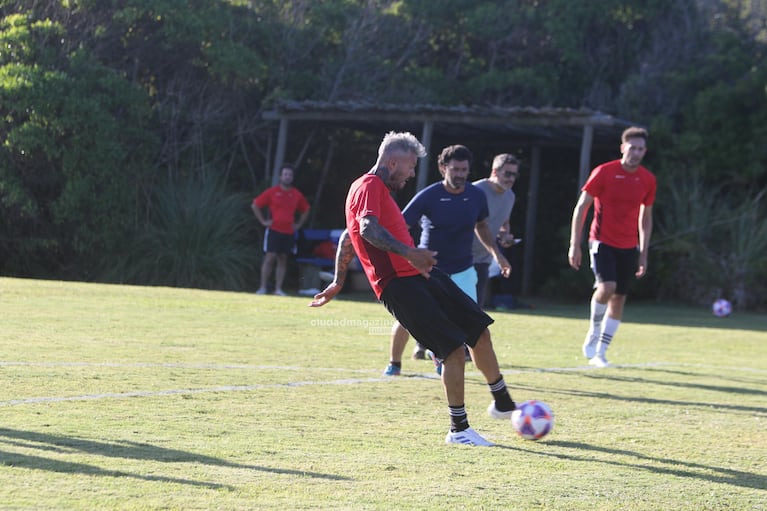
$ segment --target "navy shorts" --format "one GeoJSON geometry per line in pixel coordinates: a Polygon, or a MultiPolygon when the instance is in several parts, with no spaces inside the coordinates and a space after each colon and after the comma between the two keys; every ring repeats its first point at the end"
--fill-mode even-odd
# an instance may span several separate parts
{"type": "Polygon", "coordinates": [[[264,252],[268,252],[280,254],[288,254],[295,253],[295,240],[293,234],[287,234],[272,230],[267,228],[264,239],[264,252]]]}
{"type": "Polygon", "coordinates": [[[478,305],[478,304],[458,287],[447,274],[435,268],[427,279],[420,275],[396,278],[389,282],[384,289],[381,298],[388,311],[399,321],[418,342],[432,351],[438,358],[443,359],[464,344],[474,347],[480,335],[493,321],[478,305]]]}
{"type": "Polygon", "coordinates": [[[616,289],[615,293],[621,295],[626,295],[628,290],[629,284],[634,277],[638,267],[638,257],[639,253],[637,248],[621,249],[613,247],[597,241],[590,241],[590,251],[591,267],[595,276],[596,282],[616,282],[616,289]]]}

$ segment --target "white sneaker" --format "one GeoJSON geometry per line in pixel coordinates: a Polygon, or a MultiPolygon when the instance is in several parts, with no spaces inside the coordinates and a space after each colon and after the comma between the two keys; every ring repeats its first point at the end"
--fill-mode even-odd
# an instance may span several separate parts
{"type": "Polygon", "coordinates": [[[609,367],[610,365],[603,354],[597,354],[589,360],[589,365],[590,365],[602,368],[609,367]]]}
{"type": "Polygon", "coordinates": [[[471,428],[458,432],[449,432],[444,440],[448,444],[464,444],[476,446],[491,446],[495,445],[485,439],[471,428]]]}
{"type": "Polygon", "coordinates": [[[588,332],[584,342],[582,348],[584,356],[588,359],[591,359],[596,356],[597,352],[597,346],[599,339],[599,335],[588,332]]]}
{"type": "Polygon", "coordinates": [[[514,410],[505,411],[501,411],[496,408],[495,404],[495,400],[493,400],[488,407],[487,411],[490,417],[497,419],[505,420],[509,420],[514,410]]]}
{"type": "Polygon", "coordinates": [[[283,291],[280,289],[276,289],[278,290],[275,290],[274,294],[278,296],[287,296],[287,294],[283,291]]]}
{"type": "Polygon", "coordinates": [[[267,292],[265,288],[259,288],[256,292],[255,294],[258,295],[263,295],[267,294],[267,292]]]}

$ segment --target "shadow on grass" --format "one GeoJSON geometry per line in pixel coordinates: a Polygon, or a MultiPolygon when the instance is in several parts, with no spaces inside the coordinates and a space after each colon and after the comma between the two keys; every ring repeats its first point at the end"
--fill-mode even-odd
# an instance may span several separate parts
{"type": "MultiPolygon", "coordinates": [[[[255,465],[233,463],[222,459],[179,450],[160,447],[151,444],[126,441],[120,442],[100,442],[81,438],[10,429],[0,427],[0,443],[17,447],[61,454],[79,452],[97,456],[168,463],[193,463],[221,467],[235,468],[286,475],[333,480],[350,480],[343,476],[298,470],[273,468],[255,465]]],[[[110,477],[124,477],[142,480],[174,483],[218,489],[235,489],[234,486],[187,479],[134,473],[116,470],[106,470],[94,465],[69,462],[38,456],[4,451],[0,450],[0,465],[21,467],[60,473],[74,473],[110,477]]]]}
{"type": "MultiPolygon", "coordinates": [[[[624,322],[654,325],[694,327],[695,328],[713,328],[731,330],[742,330],[762,332],[767,331],[767,315],[750,312],[735,312],[730,317],[722,318],[715,317],[706,307],[698,307],[676,304],[668,304],[646,301],[632,302],[629,296],[623,318],[624,322]]],[[[542,316],[565,319],[583,320],[583,336],[588,328],[589,302],[587,300],[580,304],[558,303],[543,301],[531,309],[516,309],[509,311],[498,311],[488,310],[492,318],[502,314],[542,316]]]]}
{"type": "MultiPolygon", "coordinates": [[[[655,398],[648,397],[624,396],[617,395],[606,392],[598,392],[564,389],[560,389],[536,387],[521,385],[514,385],[510,387],[513,395],[515,390],[523,390],[535,393],[539,395],[544,393],[574,396],[581,398],[594,399],[603,399],[636,403],[644,403],[654,405],[662,405],[688,407],[698,407],[708,409],[715,409],[723,411],[738,412],[745,412],[751,414],[759,414],[767,418],[767,408],[763,407],[738,405],[732,402],[722,403],[717,403],[698,401],[685,401],[655,398]]],[[[755,390],[754,393],[758,394],[763,393],[755,390]]],[[[733,392],[731,389],[725,392],[733,392]]]]}
{"type": "Polygon", "coordinates": [[[561,452],[544,451],[540,449],[529,449],[512,446],[497,445],[497,447],[565,460],[590,463],[599,463],[615,466],[628,467],[633,469],[679,477],[698,479],[718,483],[747,488],[760,489],[767,488],[767,476],[755,473],[712,466],[679,459],[659,458],[633,451],[611,448],[584,443],[552,440],[542,442],[547,446],[558,448],[561,452]],[[598,459],[593,456],[594,451],[609,456],[633,458],[635,462],[623,461],[612,458],[604,458],[598,459]]]}

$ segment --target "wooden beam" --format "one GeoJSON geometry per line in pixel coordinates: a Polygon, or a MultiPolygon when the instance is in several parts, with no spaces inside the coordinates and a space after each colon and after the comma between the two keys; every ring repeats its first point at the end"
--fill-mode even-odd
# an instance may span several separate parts
{"type": "Polygon", "coordinates": [[[580,194],[580,189],[585,183],[590,172],[590,160],[593,141],[594,127],[593,125],[588,124],[583,126],[583,130],[579,166],[579,170],[578,189],[576,195],[580,194]]]}
{"type": "Polygon", "coordinates": [[[416,193],[426,187],[428,183],[428,175],[431,143],[434,125],[433,121],[424,121],[422,133],[421,142],[425,147],[427,152],[427,156],[423,158],[420,158],[419,163],[416,186],[416,193]]]}
{"type": "Polygon", "coordinates": [[[531,165],[530,178],[528,192],[528,200],[525,223],[525,231],[522,236],[524,245],[521,292],[523,296],[529,296],[532,290],[532,282],[534,270],[535,254],[535,246],[538,202],[540,185],[541,163],[541,147],[536,145],[531,148],[531,165]]]}
{"type": "Polygon", "coordinates": [[[278,183],[280,170],[285,160],[285,157],[289,123],[288,119],[283,117],[279,119],[279,130],[277,146],[272,176],[271,185],[274,186],[278,183]]]}

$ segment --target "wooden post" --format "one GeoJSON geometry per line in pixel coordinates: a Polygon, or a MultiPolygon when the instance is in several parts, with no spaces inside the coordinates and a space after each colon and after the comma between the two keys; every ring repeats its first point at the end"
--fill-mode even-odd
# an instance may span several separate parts
{"type": "Polygon", "coordinates": [[[580,158],[579,171],[578,188],[575,195],[579,195],[582,187],[585,183],[590,172],[590,159],[593,140],[594,126],[589,124],[583,126],[583,130],[581,147],[580,158]]]}
{"type": "Polygon", "coordinates": [[[285,160],[286,147],[288,132],[288,126],[289,122],[286,117],[281,117],[280,119],[278,139],[271,182],[271,186],[277,185],[279,178],[279,173],[285,160]]]}
{"type": "Polygon", "coordinates": [[[434,122],[431,120],[425,120],[423,126],[421,142],[425,147],[427,151],[427,156],[419,160],[416,187],[416,193],[426,187],[428,183],[428,178],[429,160],[431,159],[430,148],[434,122]]]}
{"type": "Polygon", "coordinates": [[[532,290],[532,280],[534,267],[535,253],[535,245],[538,201],[540,182],[541,150],[540,146],[533,146],[531,150],[531,164],[530,179],[528,191],[528,200],[525,225],[525,231],[522,236],[524,245],[523,260],[522,287],[522,295],[526,296],[530,294],[532,290]]]}

